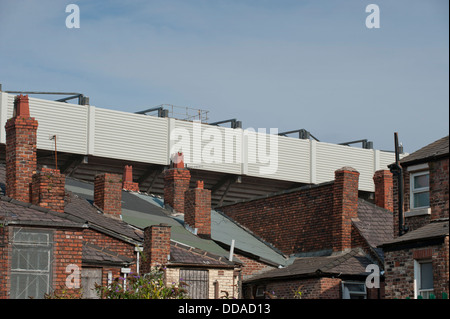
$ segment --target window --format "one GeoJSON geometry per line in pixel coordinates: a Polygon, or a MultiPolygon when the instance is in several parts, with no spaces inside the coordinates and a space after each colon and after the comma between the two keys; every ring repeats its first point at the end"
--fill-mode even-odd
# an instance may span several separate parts
{"type": "Polygon", "coordinates": [[[415,297],[417,298],[421,297],[425,299],[429,299],[430,295],[434,292],[433,279],[433,271],[432,262],[429,260],[423,261],[419,261],[415,260],[415,297]]]}
{"type": "Polygon", "coordinates": [[[52,245],[52,232],[35,230],[26,230],[27,229],[15,229],[12,242],[11,277],[11,292],[10,299],[43,298],[45,293],[49,293],[51,282],[51,267],[52,245]]]}
{"type": "Polygon", "coordinates": [[[365,283],[355,282],[343,282],[342,285],[342,289],[343,293],[342,298],[345,299],[366,299],[366,288],[365,283]]]}
{"type": "Polygon", "coordinates": [[[209,279],[208,272],[209,271],[205,270],[180,269],[180,280],[188,284],[185,288],[187,289],[189,297],[193,299],[208,299],[209,295],[209,289],[208,291],[209,283],[209,279]]]}
{"type": "Polygon", "coordinates": [[[421,172],[411,173],[410,182],[411,197],[410,204],[411,209],[425,208],[429,207],[429,171],[423,171],[421,172]]]}

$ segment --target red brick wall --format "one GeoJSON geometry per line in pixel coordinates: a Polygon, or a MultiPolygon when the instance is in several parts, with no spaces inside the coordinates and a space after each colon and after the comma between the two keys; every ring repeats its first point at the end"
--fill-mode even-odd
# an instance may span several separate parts
{"type": "MultiPolygon", "coordinates": [[[[430,201],[431,215],[424,215],[405,217],[405,224],[409,231],[419,228],[427,224],[434,219],[445,218],[449,218],[449,159],[447,158],[429,162],[430,201]]],[[[403,201],[404,205],[404,212],[410,211],[410,172],[408,172],[406,167],[403,167],[403,173],[404,197],[403,201]]],[[[398,217],[398,185],[397,178],[394,177],[393,186],[394,184],[394,216],[394,236],[398,238],[398,226],[399,222],[398,217]]]]}
{"type": "Polygon", "coordinates": [[[244,280],[249,276],[257,274],[273,269],[277,268],[276,267],[267,265],[266,263],[261,262],[257,261],[254,259],[238,254],[233,254],[241,261],[243,262],[243,265],[241,269],[241,273],[244,279],[244,280]]]}
{"type": "Polygon", "coordinates": [[[184,222],[192,228],[197,228],[197,233],[200,237],[211,238],[211,191],[203,188],[203,182],[197,182],[197,188],[187,190],[185,193],[185,204],[184,209],[185,211],[184,222]]]}
{"type": "Polygon", "coordinates": [[[132,166],[130,165],[125,165],[124,170],[123,177],[123,181],[122,188],[129,191],[133,191],[137,192],[139,191],[139,187],[138,183],[134,182],[133,181],[132,166]]]}
{"type": "Polygon", "coordinates": [[[20,96],[15,98],[15,109],[21,109],[21,111],[15,111],[17,116],[9,119],[5,125],[6,139],[6,195],[20,201],[31,203],[31,196],[30,187],[32,180],[32,176],[36,170],[36,143],[38,122],[33,118],[29,116],[28,103],[28,96],[20,96]]]}
{"type": "Polygon", "coordinates": [[[0,299],[4,299],[8,298],[9,284],[9,247],[8,243],[9,233],[9,227],[4,225],[3,221],[0,216],[0,299]]]}
{"type": "Polygon", "coordinates": [[[351,218],[355,216],[357,208],[358,173],[348,169],[343,172],[337,172],[338,183],[330,183],[309,187],[303,187],[298,190],[226,206],[217,208],[255,233],[266,241],[271,243],[286,254],[301,252],[308,252],[329,249],[339,250],[351,247],[351,218]]]}
{"type": "Polygon", "coordinates": [[[393,212],[393,174],[388,170],[380,170],[376,171],[373,178],[375,187],[375,192],[374,196],[375,204],[380,207],[384,208],[392,212],[393,212]]]}
{"type": "MultiPolygon", "coordinates": [[[[82,263],[82,247],[83,235],[82,230],[65,229],[55,230],[54,237],[54,244],[55,242],[53,260],[53,287],[57,293],[66,287],[66,280],[71,273],[67,272],[67,266],[74,265],[79,269],[81,276],[82,263]]],[[[81,277],[79,279],[79,283],[81,286],[81,277]]]]}
{"type": "Polygon", "coordinates": [[[94,203],[106,214],[113,218],[120,219],[122,209],[121,205],[122,185],[122,178],[120,175],[108,173],[104,173],[99,175],[95,176],[94,185],[94,203]]]}
{"type": "Polygon", "coordinates": [[[301,299],[341,299],[341,279],[321,277],[322,278],[313,278],[300,280],[280,281],[267,283],[265,287],[267,292],[275,296],[280,299],[293,299],[297,291],[301,292],[301,299]]]}
{"type": "Polygon", "coordinates": [[[57,169],[42,168],[40,172],[36,173],[32,178],[31,192],[32,194],[31,202],[36,205],[47,208],[57,212],[64,212],[65,183],[65,176],[61,174],[57,169]]]}
{"type": "Polygon", "coordinates": [[[430,169],[430,196],[431,218],[432,220],[442,218],[449,218],[449,158],[438,160],[429,163],[430,169]]]}
{"type": "Polygon", "coordinates": [[[190,173],[188,169],[180,168],[172,168],[164,171],[164,204],[167,204],[177,212],[184,213],[185,197],[185,192],[189,189],[190,177],[190,173]]]}
{"type": "Polygon", "coordinates": [[[437,298],[441,298],[443,292],[449,293],[449,240],[447,236],[443,244],[425,247],[390,251],[385,251],[385,268],[386,272],[385,281],[385,293],[387,299],[396,299],[414,298],[414,259],[432,259],[434,292],[437,298]]]}
{"type": "Polygon", "coordinates": [[[151,266],[162,265],[167,263],[167,257],[170,253],[170,247],[171,227],[165,224],[158,225],[154,225],[144,228],[144,238],[143,251],[141,261],[141,272],[144,273],[149,272],[151,266]]]}

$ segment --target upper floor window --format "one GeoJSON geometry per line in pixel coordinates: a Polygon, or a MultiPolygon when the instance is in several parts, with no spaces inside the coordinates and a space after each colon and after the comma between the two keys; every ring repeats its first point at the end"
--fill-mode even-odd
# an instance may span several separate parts
{"type": "Polygon", "coordinates": [[[411,173],[410,183],[411,197],[410,205],[411,209],[423,208],[427,208],[430,204],[429,195],[429,171],[422,171],[420,172],[411,173]]]}

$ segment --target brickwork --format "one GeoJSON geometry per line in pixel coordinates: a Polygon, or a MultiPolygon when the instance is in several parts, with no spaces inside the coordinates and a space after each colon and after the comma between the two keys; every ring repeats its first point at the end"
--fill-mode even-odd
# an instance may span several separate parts
{"type": "Polygon", "coordinates": [[[240,254],[234,254],[241,262],[242,260],[243,265],[241,271],[242,276],[244,280],[248,278],[247,277],[265,272],[274,269],[276,269],[276,267],[267,265],[266,263],[260,262],[252,258],[247,257],[240,254]]]}
{"type": "Polygon", "coordinates": [[[105,214],[113,218],[121,219],[121,209],[122,183],[121,176],[116,174],[106,173],[95,176],[94,185],[94,202],[103,212],[105,214]]]}
{"type": "Polygon", "coordinates": [[[197,228],[197,233],[200,237],[209,238],[211,237],[211,191],[203,188],[203,182],[199,181],[196,188],[187,190],[185,194],[185,205],[184,207],[185,211],[184,222],[188,225],[193,229],[197,228]]]}
{"type": "Polygon", "coordinates": [[[312,278],[300,280],[280,281],[267,283],[265,286],[265,291],[279,299],[293,299],[296,293],[297,292],[301,292],[302,299],[341,299],[341,279],[322,277],[320,278],[312,278]]]}
{"type": "Polygon", "coordinates": [[[437,298],[441,298],[443,292],[449,293],[449,254],[448,250],[449,240],[447,236],[443,245],[435,245],[431,246],[405,249],[390,251],[385,252],[386,285],[385,289],[386,299],[396,299],[414,298],[414,260],[432,259],[434,293],[437,298]]]}
{"type": "Polygon", "coordinates": [[[305,187],[289,192],[217,208],[246,227],[266,241],[272,244],[286,254],[324,250],[328,249],[341,250],[351,247],[351,218],[355,217],[357,212],[358,180],[359,173],[350,168],[336,171],[336,181],[316,186],[305,187]]]}
{"type": "Polygon", "coordinates": [[[438,161],[434,161],[429,163],[430,173],[430,196],[431,218],[433,220],[441,218],[449,218],[449,158],[445,158],[438,161]]]}
{"type": "Polygon", "coordinates": [[[185,197],[185,192],[189,189],[190,179],[191,175],[188,169],[180,168],[173,168],[164,171],[164,204],[169,206],[177,212],[184,213],[185,197]]]}
{"type": "Polygon", "coordinates": [[[374,200],[375,198],[375,204],[380,207],[384,208],[392,212],[394,211],[393,202],[393,174],[388,170],[380,170],[376,171],[373,177],[375,189],[374,200]]]}
{"type": "Polygon", "coordinates": [[[42,168],[41,171],[36,173],[32,178],[31,192],[32,194],[31,202],[36,205],[58,212],[64,212],[65,182],[65,176],[61,174],[57,169],[42,168]]]}
{"type": "Polygon", "coordinates": [[[9,268],[10,270],[9,263],[10,249],[10,245],[8,245],[9,235],[9,231],[10,227],[4,225],[2,218],[0,216],[0,299],[8,299],[8,292],[10,291],[9,268]]]}
{"type": "MultiPolygon", "coordinates": [[[[53,269],[53,289],[57,292],[61,292],[61,289],[67,289],[66,285],[66,281],[71,274],[73,273],[67,270],[69,270],[68,266],[76,266],[81,273],[82,266],[82,246],[83,236],[81,230],[57,229],[54,234],[54,240],[55,246],[54,246],[52,263],[53,269]]],[[[73,280],[70,284],[76,284],[73,280]]],[[[79,283],[81,286],[81,277],[79,283]]]]}
{"type": "Polygon", "coordinates": [[[152,266],[163,265],[167,263],[170,252],[170,247],[171,227],[165,224],[158,225],[147,226],[144,230],[144,238],[143,249],[140,268],[143,274],[149,272],[152,266]]]}
{"type": "Polygon", "coordinates": [[[352,223],[351,219],[357,217],[358,197],[358,187],[359,173],[355,170],[351,168],[343,168],[335,172],[335,182],[333,188],[333,213],[334,217],[333,222],[333,251],[343,251],[352,247],[351,233],[352,227],[352,223]]]}
{"type": "Polygon", "coordinates": [[[138,183],[134,182],[133,181],[132,165],[126,165],[124,168],[122,188],[129,191],[133,191],[137,192],[139,191],[139,187],[138,183]]]}
{"type": "Polygon", "coordinates": [[[15,97],[14,106],[14,110],[15,116],[7,121],[5,126],[6,138],[6,195],[20,201],[31,203],[31,195],[30,186],[32,182],[32,176],[36,171],[37,158],[36,157],[36,143],[38,122],[29,115],[28,96],[19,95],[15,97]]]}

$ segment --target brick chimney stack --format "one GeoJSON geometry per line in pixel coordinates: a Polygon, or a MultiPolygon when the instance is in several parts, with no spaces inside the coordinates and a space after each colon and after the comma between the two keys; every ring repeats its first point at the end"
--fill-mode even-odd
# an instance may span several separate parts
{"type": "Polygon", "coordinates": [[[117,219],[121,219],[122,207],[121,209],[122,187],[122,183],[121,176],[117,174],[104,173],[95,176],[94,185],[94,204],[98,206],[102,210],[104,214],[110,217],[117,219]]]}
{"type": "Polygon", "coordinates": [[[17,200],[30,203],[31,201],[31,189],[32,177],[36,170],[37,163],[36,150],[36,143],[38,122],[32,117],[30,117],[29,104],[29,100],[27,95],[17,95],[14,101],[14,116],[8,120],[5,126],[6,136],[6,195],[17,200]]]}
{"type": "Polygon", "coordinates": [[[373,177],[375,188],[375,204],[380,207],[384,208],[392,212],[393,212],[394,208],[393,179],[393,174],[388,170],[380,170],[376,171],[373,177]]]}
{"type": "Polygon", "coordinates": [[[335,180],[333,188],[333,213],[334,217],[333,232],[333,251],[343,251],[351,248],[351,233],[352,223],[351,219],[357,217],[358,201],[358,192],[359,172],[350,167],[343,167],[335,172],[335,180]]]}
{"type": "Polygon", "coordinates": [[[207,189],[204,189],[204,181],[197,181],[196,188],[186,191],[185,198],[185,213],[184,220],[187,225],[193,229],[197,229],[198,236],[206,238],[211,238],[211,191],[207,189]]]}
{"type": "Polygon", "coordinates": [[[165,170],[164,175],[164,204],[169,206],[175,211],[180,213],[184,213],[185,197],[185,193],[189,188],[190,179],[191,175],[188,169],[184,168],[184,162],[182,153],[178,153],[174,156],[174,160],[172,162],[172,168],[165,170]]]}
{"type": "Polygon", "coordinates": [[[167,263],[170,253],[170,249],[171,227],[166,224],[161,224],[157,225],[153,225],[149,226],[144,229],[144,233],[143,256],[141,260],[141,269],[142,273],[146,273],[150,272],[152,266],[163,265],[167,263]]]}
{"type": "Polygon", "coordinates": [[[124,169],[123,178],[122,188],[129,191],[133,191],[138,192],[139,190],[139,188],[138,183],[134,182],[133,181],[132,165],[125,165],[124,169]]]}
{"type": "Polygon", "coordinates": [[[61,174],[58,169],[42,168],[41,171],[33,175],[32,180],[31,191],[32,195],[30,203],[50,209],[57,212],[64,212],[65,202],[64,204],[65,190],[65,176],[61,174]]]}

